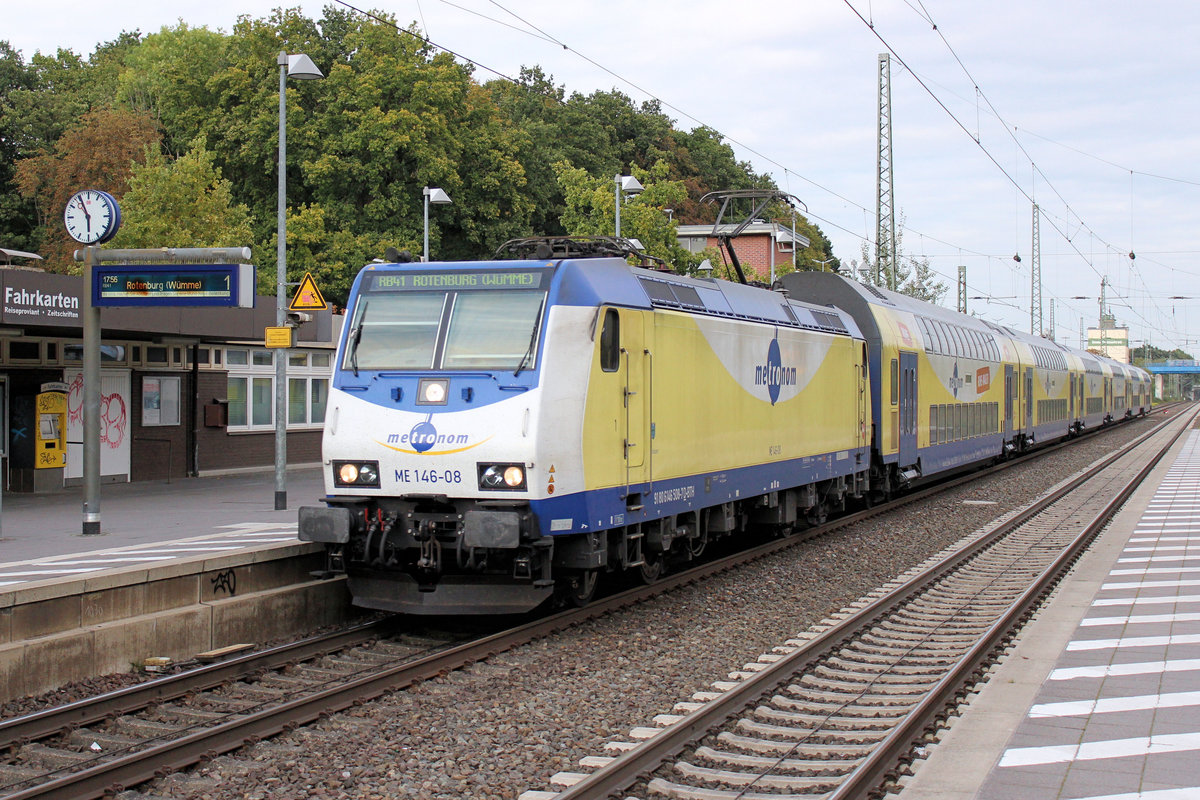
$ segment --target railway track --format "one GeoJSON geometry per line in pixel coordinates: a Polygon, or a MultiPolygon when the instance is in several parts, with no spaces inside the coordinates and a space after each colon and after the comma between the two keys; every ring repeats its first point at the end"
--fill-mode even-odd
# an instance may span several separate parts
{"type": "Polygon", "coordinates": [[[960,699],[1180,434],[1195,422],[1196,412],[1170,420],[1126,449],[1054,489],[1029,508],[976,535],[968,545],[882,590],[803,639],[790,642],[705,692],[655,720],[661,727],[634,729],[630,742],[610,743],[610,753],[584,760],[594,772],[562,773],[553,780],[563,790],[526,792],[524,800],[579,800],[604,797],[671,798],[689,800],[775,800],[781,797],[818,797],[835,800],[876,796],[895,778],[960,699]]]}
{"type": "MultiPolygon", "coordinates": [[[[252,654],[72,704],[0,723],[0,745],[9,752],[0,765],[0,798],[92,798],[111,794],[324,717],[354,705],[448,672],[677,587],[744,564],[819,535],[892,510],[984,474],[979,472],[805,532],[804,536],[777,540],[666,578],[649,587],[637,587],[597,601],[583,609],[563,612],[494,634],[457,642],[398,635],[389,620],[252,654]]],[[[778,712],[801,713],[795,708],[781,708],[778,712]]]]}

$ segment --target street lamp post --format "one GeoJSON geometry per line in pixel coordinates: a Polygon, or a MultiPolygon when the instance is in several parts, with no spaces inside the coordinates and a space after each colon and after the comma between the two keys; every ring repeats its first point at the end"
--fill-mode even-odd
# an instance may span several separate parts
{"type": "Polygon", "coordinates": [[[429,259],[429,207],[431,203],[436,204],[449,204],[452,202],[447,193],[442,188],[423,186],[424,210],[424,232],[422,256],[422,262],[427,262],[429,259]]]}
{"type": "Polygon", "coordinates": [[[620,213],[623,194],[632,195],[640,193],[644,190],[644,186],[633,176],[625,176],[617,175],[614,180],[615,182],[615,234],[616,238],[621,238],[621,226],[620,213]]]}
{"type": "MultiPolygon", "coordinates": [[[[303,80],[322,79],[323,75],[306,54],[289,55],[282,50],[276,58],[279,69],[279,132],[277,219],[276,326],[282,327],[286,325],[286,201],[286,82],[288,77],[303,80]]],[[[286,484],[287,366],[290,351],[284,347],[275,350],[275,487],[274,510],[287,509],[286,484]]]]}

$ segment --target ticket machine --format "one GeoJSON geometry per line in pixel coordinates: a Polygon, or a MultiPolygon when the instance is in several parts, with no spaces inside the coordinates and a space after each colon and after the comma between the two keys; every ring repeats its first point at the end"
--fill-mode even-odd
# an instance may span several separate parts
{"type": "Polygon", "coordinates": [[[54,389],[39,393],[36,397],[35,407],[36,418],[34,422],[34,469],[61,469],[66,467],[66,428],[67,396],[65,392],[54,389]]]}

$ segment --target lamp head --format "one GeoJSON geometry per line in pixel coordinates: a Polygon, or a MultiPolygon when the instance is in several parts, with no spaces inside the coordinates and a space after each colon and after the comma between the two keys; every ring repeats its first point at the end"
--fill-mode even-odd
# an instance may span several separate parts
{"type": "Polygon", "coordinates": [[[325,77],[306,54],[287,55],[288,70],[287,74],[289,78],[300,80],[313,80],[322,79],[325,77]]]}

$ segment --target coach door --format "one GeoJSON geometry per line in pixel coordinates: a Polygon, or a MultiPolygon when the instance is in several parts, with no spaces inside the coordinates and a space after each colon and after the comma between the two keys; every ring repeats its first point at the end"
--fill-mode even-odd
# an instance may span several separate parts
{"type": "Polygon", "coordinates": [[[627,485],[633,486],[649,480],[651,388],[651,354],[646,336],[644,314],[631,310],[621,310],[622,347],[620,352],[624,377],[624,403],[625,419],[623,443],[627,485]]]}
{"type": "Polygon", "coordinates": [[[1013,410],[1015,389],[1013,365],[1005,364],[1004,397],[1004,433],[1007,439],[1013,431],[1013,410]]]}
{"type": "Polygon", "coordinates": [[[1026,367],[1025,380],[1025,430],[1029,432],[1033,431],[1034,386],[1033,379],[1033,367],[1026,367]]]}
{"type": "Polygon", "coordinates": [[[899,444],[899,462],[901,466],[913,465],[917,460],[917,357],[915,353],[900,351],[900,380],[899,425],[900,429],[899,444]]]}
{"type": "Polygon", "coordinates": [[[1068,422],[1071,423],[1076,419],[1076,390],[1077,376],[1071,373],[1070,377],[1069,406],[1068,422]]]}

